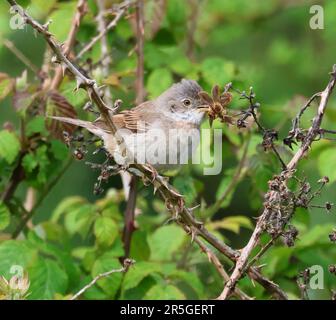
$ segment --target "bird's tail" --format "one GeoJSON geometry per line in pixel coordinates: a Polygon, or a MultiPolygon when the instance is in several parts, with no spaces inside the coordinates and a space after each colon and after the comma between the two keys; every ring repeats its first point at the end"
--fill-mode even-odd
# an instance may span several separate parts
{"type": "Polygon", "coordinates": [[[93,124],[92,122],[75,119],[64,117],[51,116],[50,118],[63,122],[71,124],[82,127],[86,129],[97,136],[103,139],[106,133],[103,129],[93,124]]]}

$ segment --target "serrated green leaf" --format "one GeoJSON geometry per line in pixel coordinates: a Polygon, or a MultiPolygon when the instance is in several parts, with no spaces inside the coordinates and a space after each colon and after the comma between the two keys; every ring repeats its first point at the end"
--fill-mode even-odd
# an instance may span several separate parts
{"type": "Polygon", "coordinates": [[[158,285],[154,285],[146,294],[143,299],[152,300],[182,300],[186,299],[185,295],[177,288],[171,285],[164,285],[166,286],[158,285]]]}
{"type": "Polygon", "coordinates": [[[154,273],[159,273],[162,271],[162,267],[159,263],[143,261],[139,261],[141,262],[136,262],[128,271],[125,276],[123,283],[123,291],[136,287],[145,277],[154,273]]]}
{"type": "Polygon", "coordinates": [[[66,214],[64,223],[66,230],[70,233],[68,234],[74,235],[76,232],[84,237],[86,236],[94,220],[94,207],[90,204],[85,204],[81,206],[74,209],[70,212],[66,214]]]}
{"type": "Polygon", "coordinates": [[[87,203],[87,200],[79,196],[71,196],[73,197],[69,197],[65,198],[62,202],[60,202],[52,214],[51,221],[54,222],[58,222],[62,215],[66,214],[74,210],[87,203]]]}
{"type": "Polygon", "coordinates": [[[18,155],[20,150],[20,143],[16,135],[13,133],[6,130],[2,130],[1,132],[0,130],[0,157],[4,158],[5,159],[7,163],[12,164],[18,155]]]}
{"type": "Polygon", "coordinates": [[[109,246],[113,243],[118,235],[118,227],[114,220],[108,217],[101,216],[96,219],[94,226],[94,233],[96,237],[98,243],[102,245],[109,246]]]}
{"type": "Polygon", "coordinates": [[[41,184],[45,184],[47,180],[48,166],[50,164],[49,159],[47,153],[47,146],[45,145],[43,145],[36,149],[36,151],[35,156],[39,166],[38,170],[37,181],[41,184]]]}
{"type": "Polygon", "coordinates": [[[56,293],[65,294],[68,284],[68,277],[66,273],[60,267],[55,261],[49,259],[43,258],[39,258],[28,270],[31,285],[30,286],[28,299],[32,300],[39,299],[53,299],[56,293]]]}
{"type": "Polygon", "coordinates": [[[2,275],[8,279],[14,274],[11,274],[11,268],[14,266],[18,266],[23,268],[23,270],[26,270],[28,266],[36,260],[37,256],[37,252],[36,248],[32,247],[29,243],[25,241],[13,240],[9,240],[1,243],[0,246],[0,275],[2,275]]]}
{"type": "Polygon", "coordinates": [[[0,203],[0,230],[2,230],[6,228],[9,224],[10,222],[10,214],[9,210],[5,204],[1,202],[0,203]]]}
{"type": "Polygon", "coordinates": [[[69,286],[76,287],[80,278],[80,271],[78,266],[75,262],[70,253],[67,249],[63,248],[62,249],[50,243],[45,241],[45,239],[40,238],[34,231],[30,231],[27,237],[28,241],[35,247],[38,248],[39,252],[49,257],[54,257],[57,262],[61,268],[65,271],[68,276],[69,280],[69,286]]]}
{"type": "Polygon", "coordinates": [[[173,225],[169,225],[167,226],[163,226],[158,229],[151,235],[149,239],[149,243],[151,251],[151,259],[156,260],[164,260],[171,259],[174,252],[178,250],[183,243],[185,239],[185,234],[182,229],[177,226],[173,225]]]}
{"type": "MultiPolygon", "coordinates": [[[[118,259],[114,257],[109,253],[105,253],[105,254],[98,258],[95,262],[92,269],[91,276],[95,277],[99,274],[113,270],[117,270],[122,267],[118,259]]],[[[121,284],[123,275],[121,272],[114,272],[110,276],[103,278],[96,283],[101,288],[102,288],[105,293],[109,295],[110,298],[114,298],[121,284]]]]}
{"type": "Polygon", "coordinates": [[[22,165],[26,173],[31,173],[38,165],[38,163],[34,155],[30,153],[24,156],[22,161],[22,165]]]}

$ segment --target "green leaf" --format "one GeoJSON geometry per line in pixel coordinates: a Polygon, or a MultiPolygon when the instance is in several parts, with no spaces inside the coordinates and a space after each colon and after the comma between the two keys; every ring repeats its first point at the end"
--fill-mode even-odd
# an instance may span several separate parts
{"type": "Polygon", "coordinates": [[[200,279],[197,274],[193,272],[189,272],[181,270],[176,270],[176,269],[171,273],[169,273],[169,278],[175,278],[183,280],[186,283],[195,291],[199,298],[202,298],[204,295],[204,287],[200,279]]]}
{"type": "Polygon", "coordinates": [[[231,182],[233,178],[233,172],[231,171],[227,171],[226,174],[221,180],[216,193],[216,200],[219,200],[224,194],[225,193],[226,195],[225,200],[221,202],[221,207],[224,208],[230,205],[234,192],[234,190],[232,190],[228,193],[226,194],[228,187],[231,182]]]}
{"type": "Polygon", "coordinates": [[[194,183],[194,179],[190,176],[177,176],[174,180],[173,184],[181,194],[185,195],[185,198],[187,205],[191,205],[194,199],[195,199],[197,195],[197,191],[194,183]]]}
{"type": "Polygon", "coordinates": [[[3,275],[6,279],[10,278],[13,274],[10,273],[12,266],[19,266],[26,270],[29,265],[34,262],[37,257],[37,250],[25,241],[13,240],[9,240],[1,243],[0,246],[0,275],[3,275]]]}
{"type": "Polygon", "coordinates": [[[137,286],[131,289],[122,292],[121,300],[142,300],[145,295],[150,288],[154,285],[163,280],[162,278],[158,280],[157,278],[158,274],[154,274],[154,276],[149,275],[144,278],[137,286]]]}
{"type": "Polygon", "coordinates": [[[243,227],[250,229],[253,229],[253,225],[251,221],[248,217],[242,216],[230,216],[232,217],[227,217],[217,221],[211,222],[210,224],[213,229],[220,229],[218,228],[229,230],[238,234],[240,232],[240,228],[243,227]]]}
{"type": "Polygon", "coordinates": [[[139,230],[136,230],[133,234],[131,242],[130,251],[130,255],[134,260],[138,262],[142,260],[148,260],[150,255],[150,250],[147,237],[147,233],[139,230]]]}
{"type": "Polygon", "coordinates": [[[69,251],[65,247],[61,248],[46,241],[38,236],[35,231],[29,231],[27,237],[29,241],[34,247],[38,248],[41,253],[49,257],[53,257],[58,262],[60,267],[65,271],[68,276],[69,280],[69,285],[73,287],[77,287],[80,276],[80,271],[78,266],[73,259],[69,251]]]}
{"type": "Polygon", "coordinates": [[[6,228],[9,225],[10,221],[10,213],[7,207],[4,203],[0,202],[0,230],[2,230],[6,228]]]}
{"type": "Polygon", "coordinates": [[[26,173],[31,173],[38,165],[38,163],[36,159],[34,154],[30,153],[24,156],[22,161],[22,165],[26,173]]]}
{"type": "Polygon", "coordinates": [[[36,133],[41,133],[42,135],[46,135],[47,133],[47,131],[45,127],[45,118],[41,116],[36,116],[30,121],[28,123],[26,127],[26,132],[27,136],[30,136],[36,133]]]}
{"type": "Polygon", "coordinates": [[[58,222],[62,215],[66,214],[82,206],[82,205],[87,203],[87,200],[79,196],[71,196],[73,197],[68,197],[66,198],[61,202],[59,204],[56,208],[52,214],[51,222],[58,222]]]}
{"type": "Polygon", "coordinates": [[[317,225],[315,226],[310,230],[304,234],[303,235],[299,235],[299,238],[296,244],[295,248],[303,248],[320,245],[321,244],[331,244],[330,239],[329,241],[328,234],[333,230],[334,226],[335,225],[329,224],[326,224],[322,225],[317,225]]]}
{"type": "Polygon", "coordinates": [[[7,162],[7,163],[12,164],[18,155],[20,150],[20,143],[16,135],[13,133],[6,130],[2,130],[1,132],[0,130],[0,157],[4,158],[7,162]]]}
{"type": "Polygon", "coordinates": [[[323,176],[328,176],[330,180],[330,182],[332,182],[336,181],[336,171],[334,165],[336,161],[336,153],[334,148],[333,147],[322,151],[318,157],[318,158],[317,162],[319,171],[322,177],[323,176]]]}
{"type": "Polygon", "coordinates": [[[51,143],[51,150],[54,156],[57,160],[62,160],[66,159],[69,153],[69,152],[65,144],[58,140],[52,140],[51,143]]]}
{"type": "Polygon", "coordinates": [[[41,184],[45,184],[47,181],[48,165],[50,164],[49,159],[47,153],[47,146],[45,145],[40,146],[42,147],[37,148],[35,155],[36,159],[38,163],[39,167],[37,178],[37,181],[41,184]]]}
{"type": "Polygon", "coordinates": [[[102,245],[109,246],[113,243],[118,235],[118,227],[114,220],[110,219],[112,218],[101,216],[103,217],[98,217],[94,225],[94,233],[96,237],[98,243],[102,245]]]}
{"type": "Polygon", "coordinates": [[[265,265],[264,269],[266,274],[271,277],[272,277],[276,274],[282,274],[287,268],[290,264],[289,262],[291,256],[293,252],[293,248],[283,247],[274,247],[262,261],[265,265]]]}
{"type": "Polygon", "coordinates": [[[123,291],[136,287],[141,281],[149,275],[151,275],[154,273],[158,273],[162,272],[162,267],[159,263],[143,261],[139,261],[141,262],[136,262],[128,271],[125,276],[123,283],[123,291]]]}
{"type": "Polygon", "coordinates": [[[51,0],[47,1],[43,0],[33,0],[29,1],[31,2],[29,6],[29,12],[36,18],[41,17],[45,17],[46,14],[52,9],[56,2],[56,0],[51,0]]]}
{"type": "Polygon", "coordinates": [[[68,2],[64,2],[58,3],[58,9],[54,11],[53,12],[50,16],[50,19],[54,22],[52,23],[51,23],[49,27],[49,31],[55,36],[55,38],[62,42],[63,41],[65,41],[68,35],[69,31],[71,27],[72,20],[76,9],[76,1],[66,1],[68,2]]]}
{"type": "Polygon", "coordinates": [[[86,236],[93,222],[94,218],[94,211],[95,213],[94,207],[90,204],[85,204],[81,206],[68,213],[65,217],[65,227],[68,232],[72,235],[76,233],[78,233],[84,237],[86,236]]]}
{"type": "Polygon", "coordinates": [[[159,96],[162,92],[169,88],[173,82],[172,76],[170,72],[166,69],[162,68],[158,68],[153,71],[149,76],[147,82],[147,89],[150,96],[152,98],[159,96]]]}
{"type": "Polygon", "coordinates": [[[146,294],[144,298],[144,299],[151,300],[181,300],[186,299],[185,295],[177,288],[171,285],[164,285],[166,286],[158,285],[154,285],[146,294]]]}
{"type": "Polygon", "coordinates": [[[156,45],[151,42],[146,42],[144,48],[144,54],[147,58],[145,60],[146,67],[149,69],[154,70],[161,67],[165,65],[169,58],[169,57],[166,52],[163,51],[160,46],[156,45]]]}
{"type": "Polygon", "coordinates": [[[186,24],[186,7],[183,2],[184,1],[176,0],[171,0],[168,2],[167,15],[167,20],[168,20],[170,24],[172,29],[176,28],[177,25],[182,24],[186,24]]]}
{"type": "Polygon", "coordinates": [[[218,84],[221,86],[233,80],[235,72],[235,67],[233,63],[226,61],[221,58],[213,57],[204,60],[201,65],[201,70],[204,78],[208,83],[209,85],[218,84]]]}
{"type": "Polygon", "coordinates": [[[35,180],[37,180],[38,184],[45,184],[47,180],[47,175],[49,172],[49,167],[50,163],[47,152],[47,145],[43,145],[41,146],[35,150],[35,153],[30,153],[24,156],[23,161],[23,166],[27,174],[28,173],[32,173],[35,168],[38,168],[37,175],[35,180]]]}
{"type": "MultiPolygon", "coordinates": [[[[92,269],[91,276],[95,277],[99,274],[113,270],[117,270],[122,267],[118,259],[114,257],[110,253],[106,253],[98,258],[95,262],[92,269]]],[[[103,278],[97,282],[98,286],[103,289],[103,291],[109,295],[109,297],[114,298],[121,284],[123,275],[121,272],[115,272],[108,276],[103,278]]]]}
{"type": "Polygon", "coordinates": [[[28,270],[30,282],[30,295],[27,297],[31,300],[38,299],[53,299],[56,293],[63,294],[65,293],[68,285],[68,276],[60,267],[56,262],[49,259],[43,258],[39,258],[28,270]]]}
{"type": "Polygon", "coordinates": [[[151,259],[156,260],[164,260],[171,259],[174,252],[178,250],[183,243],[185,239],[185,234],[181,228],[177,226],[173,225],[167,225],[169,226],[164,226],[158,229],[151,235],[149,239],[149,243],[151,251],[151,259]]]}
{"type": "Polygon", "coordinates": [[[7,74],[1,73],[0,74],[0,101],[2,100],[12,91],[14,83],[13,79],[10,78],[7,74]]]}

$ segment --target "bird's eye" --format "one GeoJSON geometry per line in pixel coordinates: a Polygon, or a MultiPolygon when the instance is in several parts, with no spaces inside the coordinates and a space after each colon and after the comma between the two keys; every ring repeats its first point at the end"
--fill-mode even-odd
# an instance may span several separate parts
{"type": "Polygon", "coordinates": [[[191,105],[191,101],[188,99],[183,99],[182,101],[185,106],[190,106],[191,105]]]}

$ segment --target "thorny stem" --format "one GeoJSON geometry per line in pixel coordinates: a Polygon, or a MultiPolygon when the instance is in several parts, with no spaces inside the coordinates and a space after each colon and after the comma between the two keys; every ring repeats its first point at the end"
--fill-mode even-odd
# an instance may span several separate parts
{"type": "MultiPolygon", "coordinates": [[[[145,96],[144,81],[144,18],[144,0],[137,0],[136,7],[136,36],[137,42],[136,46],[137,58],[136,81],[136,104],[141,104],[144,100],[145,96]]],[[[136,184],[137,180],[135,176],[131,176],[129,191],[129,196],[127,200],[127,205],[125,213],[125,222],[123,238],[124,242],[125,254],[126,259],[129,255],[130,247],[131,243],[132,235],[135,229],[135,217],[136,199],[137,193],[136,184]]]]}
{"type": "MultiPolygon", "coordinates": [[[[77,4],[77,10],[74,17],[72,21],[71,28],[68,36],[63,47],[63,51],[64,55],[68,57],[74,45],[76,38],[77,33],[79,29],[81,21],[87,12],[88,9],[86,0],[79,0],[77,4]]],[[[64,76],[64,71],[62,65],[59,65],[56,70],[54,77],[51,84],[51,89],[57,89],[60,85],[64,76]]]]}
{"type": "Polygon", "coordinates": [[[100,40],[111,30],[116,27],[116,26],[119,21],[124,15],[129,7],[133,4],[133,1],[127,0],[122,3],[121,3],[117,6],[115,18],[96,36],[86,45],[84,47],[76,56],[76,60],[80,58],[88,51],[100,40]]]}
{"type": "MultiPolygon", "coordinates": [[[[99,12],[97,17],[98,29],[99,32],[104,34],[101,38],[101,63],[103,76],[106,78],[109,74],[109,67],[112,59],[111,58],[111,54],[109,48],[108,49],[107,33],[103,33],[106,28],[106,23],[104,15],[105,5],[106,0],[97,0],[97,4],[98,6],[99,12]]],[[[104,97],[107,104],[112,105],[112,101],[111,92],[108,86],[104,90],[104,97]]]]}
{"type": "MultiPolygon", "coordinates": [[[[154,187],[159,190],[165,201],[171,203],[178,208],[178,213],[182,220],[186,225],[195,227],[197,234],[203,238],[231,260],[235,262],[241,253],[233,249],[218,239],[213,235],[201,224],[194,218],[190,210],[185,206],[181,195],[177,194],[171,186],[160,176],[155,173],[153,178],[153,172],[144,166],[139,164],[135,164],[129,167],[134,168],[141,172],[149,181],[153,181],[154,187]]],[[[18,12],[25,20],[29,24],[44,37],[47,42],[59,61],[63,63],[76,78],[79,86],[83,87],[87,92],[90,98],[97,106],[104,120],[120,146],[126,147],[122,138],[116,134],[116,128],[109,114],[109,109],[99,94],[99,90],[95,81],[82,74],[80,70],[64,55],[60,46],[53,38],[51,33],[44,27],[36,21],[31,18],[24,10],[18,7],[18,12]]],[[[274,295],[286,300],[286,294],[275,284],[271,281],[267,279],[255,268],[251,268],[248,273],[251,277],[257,281],[268,291],[274,295]]],[[[10,5],[17,6],[16,0],[7,0],[10,5]]],[[[125,10],[126,5],[122,8],[125,10]]],[[[124,10],[120,9],[119,13],[124,10]]],[[[131,2],[127,2],[129,6],[131,2]]]]}
{"type": "MultiPolygon", "coordinates": [[[[208,257],[209,261],[210,262],[214,265],[216,269],[223,279],[224,283],[228,281],[229,279],[229,275],[228,275],[220,261],[213,251],[204,244],[199,238],[195,237],[194,242],[200,247],[201,251],[205,253],[208,257]]],[[[235,295],[242,300],[253,300],[252,298],[248,296],[245,292],[236,287],[234,291],[235,295]]]]}
{"type": "MultiPolygon", "coordinates": [[[[295,154],[287,166],[287,170],[285,170],[280,174],[285,176],[283,181],[287,181],[292,175],[298,163],[305,155],[309,149],[319,131],[321,124],[327,105],[328,100],[336,84],[336,65],[334,65],[331,73],[331,77],[327,86],[324,91],[319,94],[321,99],[318,108],[317,113],[313,120],[312,124],[308,131],[308,132],[299,149],[295,154]]],[[[240,256],[237,260],[235,268],[219,299],[227,299],[244,273],[250,255],[254,247],[258,244],[260,237],[264,230],[264,226],[267,221],[269,209],[265,208],[259,219],[252,235],[246,246],[243,249],[240,256]]],[[[276,191],[269,190],[269,197],[276,196],[276,191]]]]}
{"type": "Polygon", "coordinates": [[[144,30],[145,26],[144,11],[144,0],[138,0],[136,7],[136,37],[137,41],[136,48],[137,57],[138,63],[137,61],[136,80],[136,105],[141,104],[144,100],[145,96],[144,81],[144,30]]]}
{"type": "MultiPolygon", "coordinates": [[[[245,91],[241,92],[240,90],[236,89],[231,86],[231,88],[239,94],[240,94],[242,100],[243,99],[247,99],[249,102],[249,108],[245,113],[244,111],[245,114],[241,120],[243,120],[243,121],[250,116],[252,116],[258,128],[263,134],[263,140],[267,139],[270,134],[272,134],[272,132],[263,127],[259,121],[255,111],[259,106],[259,104],[254,101],[255,95],[251,86],[250,91],[249,95],[248,93],[247,95],[245,91]]],[[[274,153],[281,164],[283,170],[287,169],[286,168],[286,165],[275,146],[273,140],[271,139],[270,143],[270,147],[274,153]]]]}
{"type": "Polygon", "coordinates": [[[78,299],[81,295],[89,289],[96,284],[96,282],[103,278],[104,278],[108,277],[114,273],[122,273],[126,272],[129,268],[129,267],[135,263],[135,261],[130,259],[125,259],[124,264],[123,262],[123,267],[118,269],[113,269],[103,273],[98,274],[92,281],[81,289],[75,294],[70,298],[70,300],[74,300],[78,299]]]}

